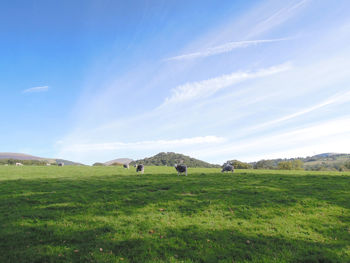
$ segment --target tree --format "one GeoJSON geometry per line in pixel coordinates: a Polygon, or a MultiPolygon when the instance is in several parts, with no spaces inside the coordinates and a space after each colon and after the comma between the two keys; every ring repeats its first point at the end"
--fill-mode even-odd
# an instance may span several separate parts
{"type": "Polygon", "coordinates": [[[278,165],[278,169],[281,170],[292,170],[293,168],[293,163],[288,161],[281,161],[283,162],[279,162],[278,165]]]}
{"type": "Polygon", "coordinates": [[[228,161],[225,163],[229,163],[233,165],[235,167],[233,168],[240,169],[252,169],[252,165],[248,163],[243,162],[236,160],[231,160],[233,161],[228,161]]]}
{"type": "Polygon", "coordinates": [[[261,160],[256,163],[255,162],[254,168],[257,169],[273,169],[277,167],[274,165],[274,161],[272,160],[261,160]]]}
{"type": "Polygon", "coordinates": [[[295,170],[302,170],[303,168],[303,162],[300,160],[293,160],[292,163],[292,168],[295,170]]]}
{"type": "Polygon", "coordinates": [[[343,165],[348,169],[350,169],[350,161],[348,161],[343,165]]]}

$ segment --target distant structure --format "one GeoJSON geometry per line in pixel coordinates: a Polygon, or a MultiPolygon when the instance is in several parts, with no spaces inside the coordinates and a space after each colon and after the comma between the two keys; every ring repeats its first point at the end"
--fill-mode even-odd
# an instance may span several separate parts
{"type": "Polygon", "coordinates": [[[58,166],[62,166],[61,167],[65,165],[63,164],[65,163],[62,162],[58,163],[58,166]]]}
{"type": "Polygon", "coordinates": [[[174,166],[178,173],[178,175],[179,177],[180,173],[185,173],[185,176],[187,176],[187,166],[183,164],[175,164],[175,166],[174,166]]]}
{"type": "Polygon", "coordinates": [[[19,163],[14,164],[17,166],[23,166],[23,164],[18,162],[19,163]]]}
{"type": "Polygon", "coordinates": [[[51,166],[51,164],[50,163],[46,163],[46,166],[51,166]]]}
{"type": "Polygon", "coordinates": [[[134,165],[136,166],[136,170],[137,174],[139,172],[141,172],[142,175],[144,172],[144,165],[143,164],[134,165]]]}

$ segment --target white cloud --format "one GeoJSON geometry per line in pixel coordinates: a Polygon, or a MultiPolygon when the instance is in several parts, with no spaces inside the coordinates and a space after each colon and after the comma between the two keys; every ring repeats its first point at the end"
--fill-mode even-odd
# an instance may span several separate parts
{"type": "Polygon", "coordinates": [[[251,46],[255,46],[260,44],[267,43],[283,41],[287,40],[289,38],[282,38],[281,39],[277,39],[255,40],[245,41],[231,42],[225,43],[225,44],[209,48],[205,50],[201,51],[177,56],[166,59],[167,60],[178,60],[193,59],[202,57],[206,57],[218,54],[230,52],[231,51],[238,48],[245,48],[251,46]]]}
{"type": "Polygon", "coordinates": [[[179,86],[172,90],[172,95],[164,100],[166,101],[160,107],[170,104],[177,103],[189,100],[196,99],[203,97],[207,97],[222,89],[230,86],[245,80],[263,77],[279,73],[290,69],[291,67],[289,63],[284,64],[260,70],[253,72],[245,71],[247,72],[235,72],[227,75],[223,75],[219,77],[196,82],[192,82],[179,86]]]}
{"type": "Polygon", "coordinates": [[[127,143],[123,142],[94,143],[76,144],[70,144],[64,147],[63,152],[81,152],[98,151],[119,150],[126,149],[130,150],[135,149],[139,150],[150,149],[155,149],[165,147],[182,147],[194,145],[209,144],[214,144],[223,142],[225,139],[221,137],[213,136],[205,136],[201,137],[196,137],[179,139],[171,140],[164,140],[144,141],[127,143]]]}
{"type": "Polygon", "coordinates": [[[24,92],[22,93],[31,93],[40,92],[44,92],[48,91],[49,87],[47,86],[39,86],[37,87],[30,88],[22,91],[24,92]]]}
{"type": "MultiPolygon", "coordinates": [[[[310,20],[300,22],[299,18],[307,17],[307,10],[315,12],[316,8],[321,9],[317,2],[292,0],[286,1],[271,0],[259,3],[239,17],[234,16],[195,39],[190,39],[185,48],[171,53],[181,55],[168,60],[181,60],[181,63],[160,63],[156,56],[154,64],[147,60],[147,67],[133,68],[124,74],[113,73],[108,81],[85,81],[96,88],[86,89],[87,96],[83,96],[77,107],[75,125],[56,147],[62,157],[83,162],[92,162],[126,156],[134,159],[152,155],[160,151],[177,151],[211,162],[223,161],[235,158],[250,161],[263,158],[296,156],[328,151],[342,151],[349,148],[349,121],[329,122],[322,126],[314,123],[337,118],[348,113],[350,105],[346,104],[348,87],[349,49],[348,45],[349,35],[343,19],[326,25],[318,21],[310,20]],[[183,144],[159,140],[161,138],[194,138],[203,134],[213,134],[227,138],[223,143],[183,144]],[[293,61],[293,70],[264,78],[259,78],[288,69],[273,70],[268,66],[281,64],[285,61],[293,61]],[[279,42],[282,32],[286,36],[298,36],[298,41],[279,42]],[[258,45],[262,52],[246,52],[245,47],[258,45]],[[228,53],[235,48],[242,48],[236,60],[228,53]],[[215,56],[201,60],[194,59],[222,53],[231,56],[215,56]],[[140,94],[140,103],[135,103],[137,98],[128,94],[140,94]],[[253,41],[230,42],[233,38],[253,41]],[[129,105],[138,110],[124,109],[129,105]],[[235,72],[237,68],[247,70],[242,72],[235,72]],[[329,97],[332,92],[340,96],[329,97]]],[[[97,75],[95,70],[89,77],[97,75]]],[[[104,65],[100,72],[106,72],[104,65]]]]}

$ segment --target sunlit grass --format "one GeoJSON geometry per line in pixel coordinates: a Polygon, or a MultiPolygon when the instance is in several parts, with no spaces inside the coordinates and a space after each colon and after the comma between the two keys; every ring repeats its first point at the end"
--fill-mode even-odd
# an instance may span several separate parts
{"type": "Polygon", "coordinates": [[[146,167],[144,176],[137,176],[133,168],[129,170],[117,167],[67,167],[0,167],[0,262],[278,262],[350,262],[350,174],[335,172],[275,171],[239,170],[234,173],[221,174],[218,169],[189,169],[189,177],[178,177],[173,167],[146,167]]]}

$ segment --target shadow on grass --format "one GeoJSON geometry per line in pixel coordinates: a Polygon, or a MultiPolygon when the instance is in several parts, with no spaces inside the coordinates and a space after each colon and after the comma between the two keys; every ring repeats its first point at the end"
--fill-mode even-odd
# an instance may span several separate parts
{"type": "Polygon", "coordinates": [[[147,205],[161,205],[176,201],[182,205],[176,205],[177,212],[187,214],[196,213],[211,204],[217,204],[264,208],[281,206],[286,207],[298,204],[308,206],[317,206],[321,203],[339,206],[348,209],[350,208],[350,176],[342,176],[344,177],[317,175],[296,176],[283,174],[262,174],[254,175],[236,174],[230,175],[214,174],[208,175],[192,174],[188,177],[178,177],[174,175],[146,175],[142,177],[130,176],[113,176],[113,175],[72,179],[26,179],[7,181],[0,181],[0,207],[9,208],[25,205],[30,207],[31,211],[38,209],[39,215],[41,210],[51,211],[54,216],[62,212],[75,214],[80,212],[84,212],[86,208],[95,205],[106,209],[99,209],[108,213],[110,208],[115,208],[121,212],[132,213],[147,205]]]}
{"type": "Polygon", "coordinates": [[[48,227],[44,229],[36,227],[22,227],[18,232],[35,234],[36,241],[26,236],[21,237],[14,233],[3,236],[3,240],[17,240],[16,248],[0,255],[1,262],[117,262],[122,258],[124,262],[167,262],[171,261],[190,262],[299,262],[318,263],[349,262],[350,257],[339,256],[336,252],[345,247],[336,243],[322,243],[290,238],[275,237],[263,235],[244,234],[233,229],[213,230],[192,225],[184,228],[166,228],[159,231],[142,233],[141,237],[125,239],[123,237],[117,238],[103,238],[96,234],[114,231],[111,229],[96,228],[77,231],[69,227],[60,229],[48,227]],[[27,238],[32,242],[28,245],[27,238]]]}
{"type": "MultiPolygon", "coordinates": [[[[215,262],[233,260],[237,261],[278,262],[282,259],[288,262],[346,262],[335,253],[344,249],[344,242],[322,243],[305,240],[288,239],[263,235],[248,235],[238,232],[233,229],[217,230],[204,229],[195,225],[185,228],[166,228],[154,233],[142,233],[143,238],[124,238],[122,232],[118,238],[107,236],[119,230],[107,223],[103,228],[92,223],[84,226],[78,230],[68,224],[64,227],[64,222],[73,220],[75,225],[84,225],[85,221],[79,222],[76,216],[117,216],[121,214],[130,216],[142,214],[142,209],[152,206],[156,210],[165,208],[167,212],[175,213],[185,217],[200,214],[211,206],[234,218],[250,219],[255,212],[252,208],[276,209],[297,206],[308,208],[318,207],[322,205],[334,205],[345,209],[346,213],[338,216],[342,222],[349,222],[350,176],[305,175],[301,176],[281,174],[207,174],[197,173],[184,178],[174,175],[145,175],[141,177],[131,176],[108,175],[95,177],[28,179],[0,181],[0,242],[1,262],[63,262],[68,258],[73,261],[115,262],[115,257],[121,257],[134,262],[179,260],[198,262],[215,262]],[[58,224],[50,225],[50,221],[58,222],[62,221],[62,227],[58,224]],[[60,256],[54,249],[67,251],[60,256]],[[103,247],[105,252],[100,252],[98,247],[103,247]],[[234,215],[229,209],[234,206],[234,215]]],[[[344,234],[344,240],[349,240],[346,230],[338,230],[344,234]]],[[[327,236],[332,236],[332,230],[321,233],[327,236]]],[[[150,226],[137,226],[148,230],[150,226]]],[[[137,224],[131,221],[125,224],[137,224]]]]}

